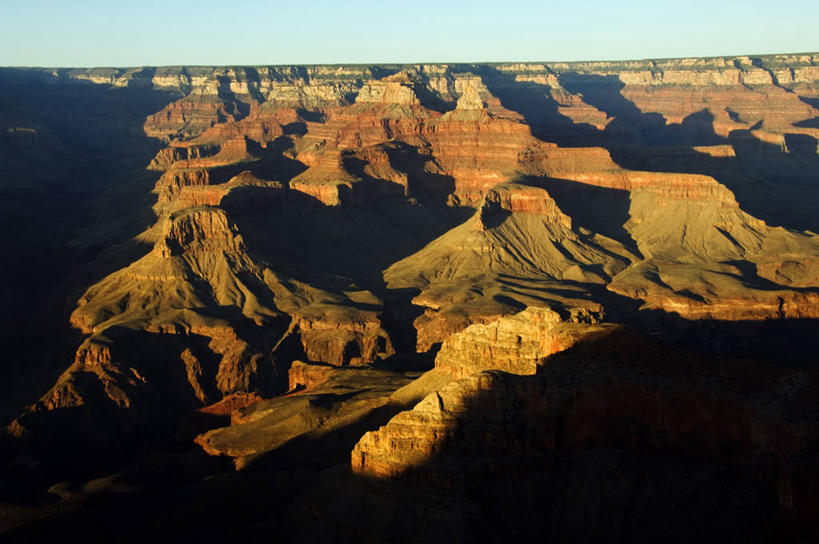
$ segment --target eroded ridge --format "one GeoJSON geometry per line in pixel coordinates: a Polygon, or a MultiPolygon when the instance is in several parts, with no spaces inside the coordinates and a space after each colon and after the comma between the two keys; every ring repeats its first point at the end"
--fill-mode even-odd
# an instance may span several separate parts
{"type": "MultiPolygon", "coordinates": [[[[819,316],[819,221],[816,217],[819,67],[813,54],[617,63],[183,68],[2,71],[32,88],[93,89],[112,100],[159,92],[166,100],[139,119],[141,132],[160,148],[140,148],[140,175],[153,186],[121,212],[102,214],[108,195],[128,204],[137,190],[97,183],[98,200],[88,206],[103,219],[72,232],[77,253],[90,252],[102,272],[72,279],[77,302],[69,321],[85,337],[56,381],[6,429],[29,456],[47,458],[56,432],[79,458],[150,437],[169,436],[190,413],[242,399],[269,399],[256,410],[240,402],[249,419],[235,418],[234,427],[193,433],[206,450],[235,457],[239,466],[298,437],[355,423],[363,428],[413,404],[438,378],[399,394],[418,375],[394,364],[437,355],[435,376],[485,382],[492,395],[518,379],[474,372],[488,368],[538,376],[522,383],[540,384],[540,363],[622,321],[659,323],[664,332],[718,323],[764,331],[769,324],[810,326],[819,316]],[[330,376],[323,389],[296,392],[292,374],[330,376]],[[284,414],[306,420],[289,431],[278,423],[284,414]],[[261,426],[269,430],[266,440],[248,439],[261,426]],[[367,380],[383,384],[365,394],[367,380]]],[[[66,152],[55,141],[52,115],[35,121],[0,115],[3,154],[15,172],[51,170],[41,157],[66,152]]],[[[376,433],[359,444],[361,471],[395,473],[376,433]]],[[[702,349],[734,350],[741,341],[696,337],[702,349]]],[[[765,445],[743,437],[742,448],[772,455],[765,445]]],[[[652,389],[645,402],[660,411],[667,401],[652,389]]],[[[118,149],[94,159],[114,171],[118,149]]],[[[677,432],[645,421],[651,432],[677,432]]],[[[427,417],[422,408],[397,418],[427,417]]]]}

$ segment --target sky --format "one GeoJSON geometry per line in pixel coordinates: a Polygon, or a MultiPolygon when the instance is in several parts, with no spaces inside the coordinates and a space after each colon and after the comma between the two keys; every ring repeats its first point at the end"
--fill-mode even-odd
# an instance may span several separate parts
{"type": "Polygon", "coordinates": [[[277,1],[243,0],[197,1],[149,0],[0,0],[0,66],[82,67],[87,66],[240,65],[370,63],[549,61],[610,60],[778,53],[819,51],[819,12],[816,1],[678,0],[673,2],[638,0],[563,0],[559,1],[477,0],[458,2],[439,0],[348,0],[344,1],[306,0],[277,1]]]}

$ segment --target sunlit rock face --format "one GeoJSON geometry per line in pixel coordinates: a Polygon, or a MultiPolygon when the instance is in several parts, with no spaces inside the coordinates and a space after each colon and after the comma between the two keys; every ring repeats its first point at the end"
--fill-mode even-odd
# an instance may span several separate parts
{"type": "Polygon", "coordinates": [[[9,391],[0,405],[13,455],[35,463],[89,464],[113,451],[128,459],[131,446],[181,436],[243,468],[294,440],[356,434],[337,461],[363,474],[447,483],[504,457],[537,459],[592,448],[670,448],[679,454],[733,462],[736,456],[764,459],[766,482],[776,482],[777,511],[795,527],[809,527],[810,494],[795,481],[816,476],[796,461],[815,447],[815,426],[801,392],[810,391],[819,315],[819,182],[819,58],[812,54],[779,56],[620,62],[288,67],[177,67],[126,69],[0,69],[0,84],[11,98],[0,103],[1,194],[2,258],[0,304],[8,365],[2,377],[9,391]],[[630,349],[610,360],[600,351],[624,323],[696,351],[763,360],[748,367],[669,348],[669,355],[635,332],[630,349]],[[208,430],[189,423],[191,417],[233,418],[229,427],[208,430]],[[568,364],[577,353],[590,356],[589,364],[568,364]]]}
{"type": "MultiPolygon", "coordinates": [[[[481,481],[495,485],[518,485],[522,494],[534,492],[523,483],[527,478],[548,479],[563,470],[593,471],[606,466],[621,448],[640,456],[663,450],[666,455],[696,458],[701,462],[724,462],[729,459],[743,470],[757,470],[755,463],[765,458],[765,493],[776,500],[779,515],[809,535],[818,528],[809,512],[816,507],[816,498],[793,480],[795,469],[815,485],[817,473],[804,465],[805,455],[819,444],[819,429],[810,398],[819,386],[816,371],[796,377],[780,369],[745,364],[673,350],[627,330],[599,331],[530,365],[531,345],[511,352],[501,332],[492,343],[467,331],[487,325],[474,325],[460,334],[459,344],[471,343],[476,353],[486,354],[487,344],[500,356],[481,359],[474,369],[496,366],[502,370],[483,370],[454,381],[427,396],[411,410],[401,412],[383,426],[364,435],[351,452],[351,468],[358,473],[443,490],[480,485],[481,481]],[[509,365],[509,353],[514,353],[516,365],[509,365]]],[[[623,488],[603,494],[606,500],[626,501],[639,517],[646,506],[623,488]]],[[[446,343],[435,364],[445,364],[450,358],[446,343]]],[[[595,507],[583,509],[593,518],[607,515],[595,507]]],[[[516,494],[512,500],[524,504],[537,498],[516,494]]],[[[502,318],[493,328],[499,332],[512,318],[502,318]]],[[[529,309],[516,316],[535,323],[529,309]]],[[[654,478],[647,469],[641,477],[654,478]]],[[[676,466],[680,478],[686,469],[676,466]]]]}

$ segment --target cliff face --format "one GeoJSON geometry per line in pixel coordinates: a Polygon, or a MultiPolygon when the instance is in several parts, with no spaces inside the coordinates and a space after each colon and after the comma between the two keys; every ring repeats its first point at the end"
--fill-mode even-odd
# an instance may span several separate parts
{"type": "MultiPolygon", "coordinates": [[[[807,55],[611,63],[456,65],[0,70],[14,100],[0,105],[0,154],[4,161],[2,228],[12,284],[25,284],[25,239],[42,245],[58,227],[67,226],[71,236],[53,244],[66,259],[65,285],[39,301],[85,337],[60,336],[61,349],[26,396],[29,406],[7,429],[27,455],[48,457],[49,437],[78,435],[88,425],[100,430],[75,443],[80,456],[172,431],[186,413],[233,399],[272,397],[295,387],[286,380],[294,359],[307,361],[310,376],[349,371],[380,381],[382,367],[418,354],[436,355],[436,375],[463,381],[362,440],[353,459],[357,470],[386,476],[404,471],[401,455],[426,460],[472,407],[456,399],[480,391],[490,400],[480,415],[509,408],[534,416],[533,436],[520,442],[527,454],[617,440],[624,421],[634,419],[644,434],[678,448],[694,435],[701,454],[718,457],[726,447],[786,464],[814,436],[803,428],[774,431],[746,392],[712,395],[695,388],[669,391],[660,364],[644,369],[655,382],[616,381],[610,391],[588,383],[559,388],[543,377],[543,362],[608,333],[613,322],[649,323],[660,333],[696,340],[698,349],[754,355],[758,331],[814,331],[819,314],[818,224],[819,58],[807,55]],[[11,234],[24,219],[12,200],[41,203],[57,221],[27,228],[19,244],[11,234]],[[725,417],[682,421],[702,403],[725,417]],[[524,379],[477,373],[488,368],[532,376],[524,379]],[[54,96],[69,96],[83,107],[54,107],[54,96]],[[571,421],[571,428],[554,429],[556,418],[571,421]],[[604,430],[606,410],[616,425],[604,430]],[[701,336],[699,326],[721,332],[701,336]]],[[[369,396],[356,386],[352,401],[318,409],[303,398],[271,407],[266,419],[283,442],[295,436],[274,425],[275,414],[300,413],[314,423],[300,427],[305,433],[364,419],[378,408],[409,404],[389,398],[403,382],[400,378],[369,396]]],[[[249,457],[257,446],[233,447],[229,437],[255,432],[247,428],[202,436],[206,449],[249,457]]],[[[517,452],[494,418],[485,437],[501,451],[517,452]]],[[[0,294],[5,314],[24,301],[12,290],[0,294]]]]}
{"type": "MultiPolygon", "coordinates": [[[[381,478],[395,478],[427,488],[453,490],[483,482],[518,482],[520,489],[512,500],[525,504],[528,487],[519,483],[527,478],[543,478],[543,471],[576,470],[602,449],[611,460],[622,447],[638,457],[652,450],[703,459],[729,459],[738,465],[765,472],[766,492],[777,499],[778,515],[806,535],[816,533],[816,496],[803,490],[816,485],[817,475],[803,464],[817,446],[819,434],[812,398],[819,383],[815,372],[803,373],[797,381],[781,370],[699,356],[672,350],[627,331],[612,329],[540,360],[540,366],[532,365],[528,350],[519,350],[513,357],[516,364],[508,364],[504,339],[488,343],[500,352],[498,357],[474,358],[501,370],[486,370],[468,375],[428,395],[412,409],[398,414],[386,425],[365,434],[351,452],[353,471],[381,478]],[[794,485],[794,469],[811,482],[794,485]],[[555,458],[573,459],[563,466],[555,458]]],[[[645,508],[634,495],[622,494],[606,513],[584,506],[588,519],[601,524],[600,518],[626,508],[639,517],[645,508]]],[[[450,368],[448,351],[466,343],[478,348],[487,342],[467,332],[477,325],[451,337],[459,340],[443,347],[435,365],[450,368]]],[[[498,332],[511,323],[508,317],[493,325],[498,332]]],[[[531,323],[530,309],[518,315],[531,323]]],[[[542,515],[555,515],[547,509],[542,515]]]]}

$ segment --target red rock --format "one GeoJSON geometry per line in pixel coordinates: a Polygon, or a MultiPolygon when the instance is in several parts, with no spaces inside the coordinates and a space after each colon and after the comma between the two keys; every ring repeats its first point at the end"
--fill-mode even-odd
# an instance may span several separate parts
{"type": "MultiPolygon", "coordinates": [[[[74,289],[82,293],[70,323],[88,336],[59,380],[9,428],[18,436],[35,437],[47,452],[59,413],[80,413],[66,432],[92,428],[88,443],[101,450],[203,408],[222,415],[247,401],[283,392],[285,369],[291,386],[316,387],[331,370],[373,364],[394,354],[392,333],[407,336],[406,349],[426,352],[441,344],[435,372],[468,380],[359,442],[357,470],[392,475],[438,454],[454,423],[467,420],[464,452],[477,445],[518,453],[498,414],[522,410],[534,423],[521,447],[542,451],[599,444],[641,444],[646,432],[666,446],[714,456],[759,455],[776,460],[783,512],[809,526],[811,468],[798,464],[799,447],[814,447],[812,423],[762,411],[748,392],[731,390],[740,370],[723,383],[696,365],[691,372],[709,384],[681,382],[687,375],[649,365],[624,378],[608,367],[557,388],[542,381],[543,362],[575,349],[585,335],[583,323],[595,323],[625,303],[696,322],[817,319],[817,239],[808,213],[793,225],[764,206],[782,192],[803,212],[816,198],[809,174],[814,171],[819,68],[814,57],[789,56],[772,59],[694,59],[606,63],[410,67],[385,78],[377,67],[164,68],[143,76],[134,71],[69,71],[58,77],[83,84],[174,91],[182,97],[149,116],[137,131],[168,145],[144,162],[156,182],[155,224],[132,239],[151,211],[145,206],[82,232],[68,252],[95,254],[115,241],[123,243],[74,289]],[[604,194],[620,207],[611,217],[596,214],[564,196],[604,194]],[[526,379],[473,372],[497,368],[536,375],[526,379]],[[469,416],[473,395],[486,396],[489,407],[469,416]],[[388,304],[415,305],[407,318],[388,304]],[[344,247],[333,247],[336,224],[344,237],[344,247]],[[291,365],[296,358],[323,364],[291,365]]],[[[3,127],[5,155],[16,170],[27,171],[16,151],[70,156],[50,143],[48,127],[3,127]]],[[[117,191],[131,196],[142,181],[99,189],[98,203],[117,191]]],[[[448,481],[447,470],[433,463],[418,477],[448,481]]],[[[90,215],[117,215],[102,204],[90,203],[90,215]]],[[[210,451],[231,449],[227,432],[210,451]]],[[[60,126],[84,126],[79,118],[68,117],[60,126]]],[[[112,148],[112,158],[141,151],[112,148]]],[[[33,167],[33,181],[52,163],[33,167]]],[[[362,399],[368,410],[386,399],[362,399]]],[[[596,335],[609,329],[604,324],[588,327],[596,335]]],[[[57,186],[51,173],[41,186],[57,186]]]]}

